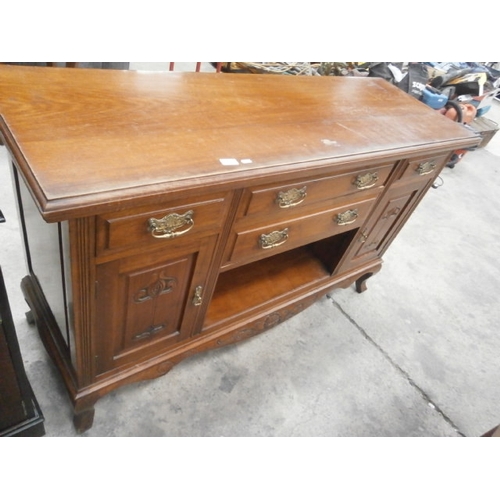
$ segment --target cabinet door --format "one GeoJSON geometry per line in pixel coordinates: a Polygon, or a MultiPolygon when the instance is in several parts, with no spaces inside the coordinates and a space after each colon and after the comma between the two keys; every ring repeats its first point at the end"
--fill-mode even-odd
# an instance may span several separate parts
{"type": "Polygon", "coordinates": [[[193,334],[196,321],[206,306],[203,301],[209,267],[217,237],[213,236],[193,243],[187,246],[127,257],[102,264],[97,266],[96,321],[96,366],[98,374],[152,357],[178,344],[193,334]]]}
{"type": "Polygon", "coordinates": [[[359,231],[340,267],[339,272],[350,269],[382,256],[415,208],[420,200],[432,183],[431,179],[426,184],[417,183],[400,184],[388,191],[379,202],[376,209],[359,231]]]}

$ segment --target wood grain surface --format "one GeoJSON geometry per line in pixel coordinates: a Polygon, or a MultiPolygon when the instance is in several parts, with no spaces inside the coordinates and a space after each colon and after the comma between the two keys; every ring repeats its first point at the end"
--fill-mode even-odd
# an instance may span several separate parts
{"type": "Polygon", "coordinates": [[[0,65],[0,135],[16,160],[45,219],[51,221],[99,211],[95,207],[120,208],[129,201],[191,186],[212,186],[222,179],[243,182],[248,175],[280,173],[300,170],[303,163],[330,162],[385,151],[404,151],[425,144],[451,142],[473,136],[468,131],[383,80],[364,78],[195,73],[174,73],[87,69],[24,67],[0,65]]]}

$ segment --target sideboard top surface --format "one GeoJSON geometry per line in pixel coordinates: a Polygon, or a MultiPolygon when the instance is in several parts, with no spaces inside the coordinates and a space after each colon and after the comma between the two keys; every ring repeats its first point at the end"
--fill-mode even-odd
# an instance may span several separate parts
{"type": "Polygon", "coordinates": [[[378,153],[414,154],[423,149],[465,147],[479,142],[474,134],[381,79],[369,78],[154,72],[28,67],[0,65],[0,134],[20,169],[45,219],[51,221],[97,212],[98,207],[126,206],[126,202],[185,187],[218,185],[223,180],[237,180],[276,173],[284,174],[305,165],[339,163],[348,158],[376,158],[378,153]]]}

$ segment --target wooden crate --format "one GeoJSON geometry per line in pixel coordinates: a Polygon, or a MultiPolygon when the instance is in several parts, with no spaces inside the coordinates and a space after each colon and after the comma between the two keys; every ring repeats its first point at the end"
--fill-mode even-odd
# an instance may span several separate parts
{"type": "Polygon", "coordinates": [[[483,148],[487,146],[487,145],[495,135],[499,128],[497,123],[485,117],[480,117],[473,120],[470,125],[482,138],[482,140],[478,147],[483,148]]]}

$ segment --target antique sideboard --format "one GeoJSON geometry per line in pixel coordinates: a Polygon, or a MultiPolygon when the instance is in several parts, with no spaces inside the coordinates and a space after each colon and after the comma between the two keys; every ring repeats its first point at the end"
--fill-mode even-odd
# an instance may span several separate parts
{"type": "Polygon", "coordinates": [[[192,73],[156,73],[110,70],[12,67],[0,66],[0,138],[11,156],[29,272],[21,285],[41,338],[61,374],[74,408],[74,424],[80,432],[92,427],[95,401],[119,386],[164,374],[189,355],[251,337],[303,310],[331,289],[353,285],[363,292],[368,278],[380,270],[384,253],[456,149],[473,148],[481,139],[464,127],[453,122],[383,80],[371,78],[325,77],[192,73]]]}

